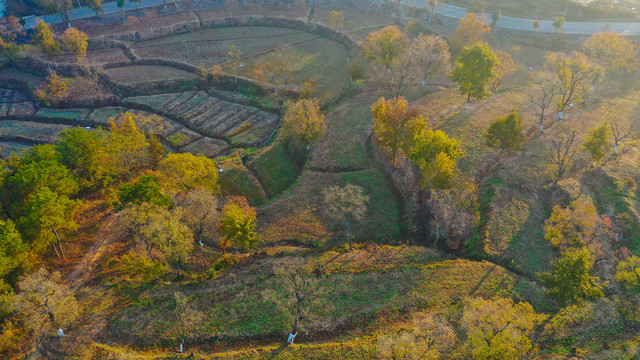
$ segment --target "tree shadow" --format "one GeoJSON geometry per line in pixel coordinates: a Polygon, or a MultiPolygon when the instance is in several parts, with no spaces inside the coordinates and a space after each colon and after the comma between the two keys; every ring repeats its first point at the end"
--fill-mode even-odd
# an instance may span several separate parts
{"type": "Polygon", "coordinates": [[[287,347],[287,345],[286,344],[282,344],[281,346],[271,351],[268,358],[269,360],[276,359],[280,353],[282,353],[287,347]]]}
{"type": "Polygon", "coordinates": [[[470,296],[473,296],[486,280],[493,272],[497,267],[499,265],[494,264],[487,272],[479,281],[469,293],[470,296]]]}

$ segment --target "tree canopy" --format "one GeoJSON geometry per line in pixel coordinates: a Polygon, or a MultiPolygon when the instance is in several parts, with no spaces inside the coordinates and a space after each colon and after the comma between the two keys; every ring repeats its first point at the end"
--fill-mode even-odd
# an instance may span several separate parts
{"type": "Polygon", "coordinates": [[[393,62],[401,56],[407,49],[409,45],[409,42],[404,33],[396,26],[388,26],[378,31],[370,33],[367,38],[361,44],[365,51],[366,57],[383,65],[386,69],[390,69],[393,62]]]}
{"type": "Polygon", "coordinates": [[[453,71],[451,75],[452,79],[460,86],[460,93],[467,95],[467,104],[471,97],[480,98],[485,98],[488,94],[488,86],[490,82],[496,75],[496,68],[499,64],[499,60],[493,50],[485,43],[477,43],[469,47],[465,47],[457,60],[453,71]]]}
{"type": "Polygon", "coordinates": [[[540,274],[541,279],[546,288],[545,294],[555,300],[562,305],[579,303],[584,299],[589,299],[600,298],[604,296],[601,286],[597,283],[599,279],[590,275],[590,272],[594,262],[588,248],[583,247],[581,248],[575,248],[566,250],[559,259],[552,262],[550,272],[540,274]]]}
{"type": "Polygon", "coordinates": [[[486,133],[486,141],[488,146],[511,152],[516,151],[520,149],[525,140],[522,128],[522,120],[514,110],[510,114],[497,119],[490,125],[486,133]]]}

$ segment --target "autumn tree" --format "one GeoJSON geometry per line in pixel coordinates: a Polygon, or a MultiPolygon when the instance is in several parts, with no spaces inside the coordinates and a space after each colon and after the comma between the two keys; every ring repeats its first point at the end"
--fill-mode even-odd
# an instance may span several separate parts
{"type": "Polygon", "coordinates": [[[180,346],[180,350],[182,353],[182,345],[192,336],[197,334],[197,327],[204,321],[204,315],[200,310],[195,309],[193,305],[189,303],[189,297],[180,292],[174,292],[174,298],[175,304],[174,313],[180,346]]]}
{"type": "Polygon", "coordinates": [[[37,4],[45,10],[45,14],[57,14],[63,17],[67,23],[69,27],[71,26],[69,17],[67,12],[73,8],[72,0],[36,0],[37,4]]]}
{"type": "Polygon", "coordinates": [[[548,73],[541,73],[536,76],[536,80],[534,82],[535,93],[530,96],[530,101],[538,110],[540,122],[540,134],[544,133],[544,119],[546,112],[552,105],[557,94],[555,85],[553,82],[552,75],[548,73]]]}
{"type": "Polygon", "coordinates": [[[628,124],[630,125],[624,127],[615,121],[609,121],[611,129],[611,133],[613,140],[613,146],[614,144],[613,150],[615,155],[617,155],[619,146],[622,142],[632,136],[633,124],[628,124]]]}
{"type": "Polygon", "coordinates": [[[149,154],[149,143],[144,133],[140,131],[135,121],[136,117],[133,113],[126,112],[116,119],[110,120],[109,125],[110,136],[109,137],[109,146],[113,156],[117,169],[121,174],[130,175],[132,171],[146,164],[150,161],[149,154]]]}
{"type": "Polygon", "coordinates": [[[611,133],[609,125],[605,122],[598,126],[589,129],[587,136],[583,144],[582,148],[590,154],[592,159],[596,161],[600,160],[606,155],[609,144],[609,140],[611,133]]]}
{"type": "Polygon", "coordinates": [[[208,243],[212,244],[217,237],[217,231],[215,225],[218,221],[219,217],[218,206],[218,200],[216,196],[209,191],[200,188],[184,193],[177,194],[174,200],[175,207],[180,208],[183,222],[192,230],[194,239],[197,242],[208,243]]]}
{"type": "Polygon", "coordinates": [[[430,187],[438,189],[444,189],[449,188],[457,173],[457,166],[456,162],[462,155],[459,141],[450,137],[444,132],[440,130],[424,129],[414,134],[412,147],[409,154],[409,159],[420,168],[421,178],[420,184],[422,188],[430,187]]]}
{"type": "Polygon", "coordinates": [[[561,110],[571,103],[577,101],[581,100],[583,95],[588,92],[589,88],[587,85],[587,81],[595,79],[600,72],[600,67],[592,61],[588,59],[586,55],[580,52],[575,51],[569,54],[559,52],[546,52],[544,68],[555,76],[556,91],[560,95],[561,99],[559,105],[561,110]]]}
{"type": "Polygon", "coordinates": [[[498,62],[495,68],[494,72],[495,76],[490,80],[489,84],[489,88],[491,92],[491,96],[496,93],[503,84],[506,77],[514,73],[517,68],[511,56],[507,52],[500,50],[496,50],[495,55],[497,56],[498,62]]]}
{"type": "Polygon", "coordinates": [[[68,80],[61,77],[53,70],[47,78],[47,82],[39,87],[36,91],[36,97],[40,99],[44,104],[48,106],[57,104],[61,98],[65,97],[67,93],[69,88],[69,84],[68,80]]]}
{"type": "Polygon", "coordinates": [[[543,285],[546,287],[545,294],[555,300],[562,305],[579,303],[584,299],[592,299],[604,297],[601,286],[597,283],[600,279],[590,276],[590,272],[594,262],[588,248],[582,248],[575,248],[566,250],[559,259],[552,262],[550,272],[540,274],[543,285]]]}
{"type": "Polygon", "coordinates": [[[60,45],[55,39],[52,31],[48,25],[44,21],[40,20],[35,28],[35,32],[32,38],[35,45],[39,47],[46,56],[52,57],[61,53],[60,45]]]}
{"type": "Polygon", "coordinates": [[[449,52],[449,48],[447,43],[442,37],[420,34],[411,44],[408,51],[416,66],[422,74],[422,86],[425,86],[428,76],[439,73],[446,73],[449,69],[449,65],[451,56],[449,52]]]}
{"type": "Polygon", "coordinates": [[[638,47],[624,36],[610,31],[605,31],[593,35],[586,40],[583,46],[585,53],[592,58],[597,60],[600,65],[608,72],[619,72],[630,73],[636,71],[640,64],[637,55],[638,47]]]}
{"type": "Polygon", "coordinates": [[[572,169],[575,163],[575,156],[577,152],[577,147],[575,142],[576,138],[576,130],[572,130],[569,134],[560,134],[558,138],[551,140],[551,151],[550,158],[553,164],[554,180],[554,186],[558,182],[561,177],[567,172],[565,171],[572,169]]]}
{"type": "Polygon", "coordinates": [[[461,19],[453,34],[450,39],[450,44],[452,51],[456,54],[460,53],[465,47],[470,47],[479,42],[485,41],[491,33],[491,30],[488,19],[483,15],[477,15],[470,12],[461,19]]]}
{"type": "Polygon", "coordinates": [[[382,87],[387,88],[391,97],[401,97],[407,89],[413,86],[420,75],[420,70],[416,61],[417,59],[408,51],[404,51],[390,66],[386,72],[379,72],[379,79],[382,80],[382,87]]]}
{"type": "Polygon", "coordinates": [[[439,4],[442,1],[440,0],[427,0],[427,4],[428,4],[430,10],[429,23],[431,23],[432,18],[435,13],[436,8],[439,4]]]}
{"type": "Polygon", "coordinates": [[[481,298],[467,298],[464,303],[463,313],[461,321],[461,328],[465,331],[467,338],[465,345],[466,350],[473,359],[484,360],[492,360],[524,358],[533,348],[531,341],[529,337],[537,320],[537,316],[531,305],[525,302],[514,304],[511,298],[498,298],[494,300],[485,300],[481,298]]]}
{"type": "Polygon", "coordinates": [[[510,114],[497,119],[490,125],[485,135],[486,139],[487,145],[491,147],[500,149],[501,152],[504,151],[514,152],[520,149],[525,140],[522,128],[522,120],[513,110],[510,114]]]}
{"type": "Polygon", "coordinates": [[[534,29],[535,32],[536,30],[536,33],[538,29],[541,25],[541,21],[539,20],[534,20],[532,24],[534,29]]]}
{"type": "Polygon", "coordinates": [[[307,149],[311,142],[323,136],[326,131],[325,117],[317,100],[313,99],[301,99],[291,105],[287,110],[283,118],[283,129],[288,138],[290,139],[297,150],[307,149]]]}
{"type": "Polygon", "coordinates": [[[619,262],[616,269],[615,280],[622,284],[626,289],[630,291],[637,292],[640,288],[640,257],[636,256],[631,256],[619,262]]]}
{"type": "Polygon", "coordinates": [[[0,22],[0,38],[2,41],[0,44],[3,42],[13,42],[18,36],[22,36],[27,35],[23,28],[18,18],[14,16],[9,16],[1,19],[0,22]]]}
{"type": "Polygon", "coordinates": [[[558,248],[562,251],[572,248],[579,248],[593,245],[598,238],[606,234],[609,225],[599,217],[597,210],[593,204],[584,197],[580,197],[572,202],[566,207],[561,207],[557,205],[553,208],[551,216],[546,220],[544,225],[545,239],[551,242],[553,246],[558,248]]]}
{"type": "Polygon", "coordinates": [[[103,2],[103,0],[89,0],[88,3],[88,7],[93,11],[94,11],[96,16],[99,16],[104,13],[104,10],[102,6],[103,2]]]}
{"type": "Polygon", "coordinates": [[[467,99],[465,108],[468,108],[471,97],[479,98],[483,98],[488,95],[487,88],[495,76],[499,60],[491,48],[485,43],[478,43],[464,48],[461,55],[456,61],[455,67],[451,75],[452,79],[460,86],[460,93],[467,95],[467,99]]]}
{"type": "Polygon", "coordinates": [[[68,326],[78,317],[79,307],[72,291],[63,283],[60,272],[49,273],[45,268],[41,268],[36,272],[22,278],[18,284],[19,291],[11,300],[10,304],[13,311],[20,315],[23,322],[32,330],[38,332],[46,328],[49,328],[54,330],[68,326]]]}
{"type": "Polygon", "coordinates": [[[452,348],[457,339],[455,332],[451,326],[443,319],[431,314],[417,316],[413,321],[412,328],[407,330],[403,330],[387,335],[381,336],[377,342],[377,351],[381,359],[405,359],[438,360],[452,348]]]}
{"type": "Polygon", "coordinates": [[[219,191],[219,187],[217,183],[219,174],[215,163],[210,159],[204,156],[197,156],[190,153],[179,153],[175,154],[168,154],[167,157],[158,164],[158,177],[159,181],[167,192],[173,194],[180,192],[188,192],[197,188],[201,188],[214,193],[219,191]]]}
{"type": "Polygon", "coordinates": [[[18,276],[25,271],[30,269],[31,265],[31,261],[28,256],[28,246],[22,241],[22,237],[11,220],[0,220],[0,291],[9,291],[11,287],[16,281],[18,276]]]}
{"type": "Polygon", "coordinates": [[[163,207],[147,203],[133,205],[127,208],[121,213],[119,221],[121,225],[128,233],[129,237],[151,261],[164,260],[176,269],[179,277],[183,263],[187,262],[194,245],[192,232],[181,220],[181,215],[179,211],[172,212],[163,207]]]}
{"type": "Polygon", "coordinates": [[[552,24],[555,29],[557,29],[554,31],[558,32],[561,29],[565,22],[565,18],[563,17],[556,17],[553,22],[552,24]]]}
{"type": "Polygon", "coordinates": [[[403,97],[386,100],[384,96],[372,105],[371,110],[374,120],[374,141],[381,147],[389,152],[395,162],[399,156],[406,157],[410,149],[411,144],[415,132],[426,126],[426,122],[416,109],[409,108],[408,101],[403,97]]]}
{"type": "Polygon", "coordinates": [[[388,71],[392,65],[400,56],[404,54],[407,49],[409,42],[405,34],[396,26],[388,26],[378,31],[373,32],[368,35],[367,39],[360,43],[364,49],[366,57],[384,66],[388,71]]]}
{"type": "Polygon", "coordinates": [[[78,62],[83,61],[86,57],[86,52],[88,44],[87,39],[88,39],[86,34],[76,28],[68,28],[63,34],[61,39],[63,47],[68,51],[74,53],[78,62]]]}
{"type": "Polygon", "coordinates": [[[326,210],[329,216],[342,223],[346,231],[349,248],[352,251],[352,235],[351,237],[353,223],[362,220],[366,213],[369,200],[369,196],[365,195],[362,187],[352,184],[348,184],[343,187],[337,186],[330,186],[324,190],[324,201],[326,206],[326,210]]]}
{"type": "Polygon", "coordinates": [[[342,29],[344,26],[345,21],[345,17],[343,13],[339,11],[331,11],[328,16],[328,20],[327,21],[330,27],[331,27],[337,30],[342,29]]]}
{"type": "Polygon", "coordinates": [[[229,201],[223,208],[222,215],[217,225],[218,232],[222,238],[221,242],[229,241],[234,248],[237,258],[239,249],[248,250],[252,250],[257,246],[260,241],[260,235],[256,232],[257,222],[257,217],[256,210],[248,204],[246,198],[242,197],[231,197],[229,201]]]}
{"type": "Polygon", "coordinates": [[[275,103],[276,107],[280,107],[283,99],[283,93],[291,79],[292,74],[297,70],[309,64],[312,59],[307,57],[301,59],[292,53],[290,49],[285,48],[277,50],[272,53],[259,65],[255,71],[256,78],[272,85],[272,97],[275,103]],[[295,62],[294,59],[300,59],[295,62]]]}

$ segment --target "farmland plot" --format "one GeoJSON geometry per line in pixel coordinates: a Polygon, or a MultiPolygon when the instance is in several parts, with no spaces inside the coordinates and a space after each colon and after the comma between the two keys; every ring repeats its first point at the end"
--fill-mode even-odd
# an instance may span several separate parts
{"type": "Polygon", "coordinates": [[[136,105],[145,105],[151,107],[157,112],[173,118],[182,119],[190,128],[210,137],[229,139],[231,143],[239,145],[250,146],[258,145],[267,139],[277,125],[278,119],[276,115],[264,112],[256,108],[235,103],[228,102],[209,95],[204,92],[185,92],[183,93],[133,97],[125,99],[125,103],[136,105]]]}
{"type": "Polygon", "coordinates": [[[53,143],[57,141],[59,132],[61,132],[72,127],[68,125],[56,124],[45,124],[28,121],[10,120],[0,121],[0,140],[7,141],[16,141],[28,143],[53,143]]]}

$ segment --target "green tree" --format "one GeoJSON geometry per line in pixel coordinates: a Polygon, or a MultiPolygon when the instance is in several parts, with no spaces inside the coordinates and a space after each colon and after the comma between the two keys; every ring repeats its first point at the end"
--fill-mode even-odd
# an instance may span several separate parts
{"type": "Polygon", "coordinates": [[[578,303],[585,299],[589,299],[600,298],[604,296],[601,286],[597,283],[599,279],[589,274],[593,265],[593,261],[589,249],[585,248],[567,249],[559,259],[552,262],[550,272],[540,274],[541,279],[546,288],[545,294],[555,300],[562,305],[573,303],[578,303]]]}
{"type": "Polygon", "coordinates": [[[237,258],[239,249],[250,250],[254,249],[260,241],[260,235],[256,232],[257,222],[257,215],[255,209],[250,206],[245,197],[231,197],[229,202],[224,206],[222,216],[217,226],[219,233],[223,238],[221,242],[229,241],[234,246],[237,258]]]}
{"type": "Polygon", "coordinates": [[[608,123],[605,122],[600,125],[590,129],[586,138],[583,144],[582,148],[590,154],[592,159],[597,161],[602,159],[606,155],[610,142],[611,131],[608,123]]]}
{"type": "Polygon", "coordinates": [[[500,149],[502,151],[514,152],[520,149],[525,140],[522,128],[522,120],[513,110],[510,114],[499,118],[490,125],[485,135],[486,141],[488,146],[500,149]]]}
{"type": "Polygon", "coordinates": [[[153,175],[143,175],[135,181],[121,186],[118,192],[118,204],[116,204],[116,210],[119,211],[130,205],[134,204],[138,205],[144,203],[148,203],[167,208],[172,207],[173,203],[170,197],[165,195],[161,191],[162,187],[158,181],[157,177],[153,175]]]}
{"type": "Polygon", "coordinates": [[[558,32],[561,29],[565,22],[565,18],[563,17],[556,17],[553,22],[552,24],[556,30],[554,31],[558,32]]]}
{"type": "Polygon", "coordinates": [[[41,6],[45,10],[45,14],[58,14],[64,18],[70,28],[70,20],[67,12],[73,8],[72,0],[36,0],[37,4],[41,6]]]}
{"type": "Polygon", "coordinates": [[[321,110],[319,102],[315,99],[301,99],[288,108],[283,118],[283,125],[285,133],[293,143],[297,150],[301,150],[308,147],[310,143],[324,135],[326,131],[325,117],[321,110]]]}
{"type": "Polygon", "coordinates": [[[58,55],[62,52],[60,48],[60,44],[55,40],[53,33],[47,24],[40,20],[35,28],[35,32],[32,38],[35,45],[37,45],[43,52],[46,56],[51,57],[58,55]]]}
{"type": "Polygon", "coordinates": [[[485,300],[481,298],[471,298],[465,300],[461,327],[467,333],[466,349],[473,359],[482,360],[507,360],[524,358],[532,348],[532,344],[529,335],[532,331],[537,320],[537,316],[531,305],[525,302],[514,304],[510,298],[498,298],[494,300],[485,300]]]}
{"type": "Polygon", "coordinates": [[[93,11],[94,11],[96,16],[99,16],[104,13],[104,10],[102,6],[103,0],[89,0],[88,3],[88,7],[93,11]]]}
{"type": "Polygon", "coordinates": [[[541,25],[541,21],[539,20],[535,20],[533,21],[533,25],[534,31],[538,32],[537,31],[538,29],[541,25]]]}
{"type": "Polygon", "coordinates": [[[77,317],[79,310],[78,304],[71,290],[64,283],[59,272],[49,273],[45,268],[41,268],[36,272],[22,278],[18,284],[19,293],[12,298],[10,303],[11,307],[16,313],[20,315],[21,320],[33,331],[40,332],[47,328],[54,330],[70,325],[77,317]]]}
{"type": "Polygon", "coordinates": [[[352,226],[354,222],[362,220],[367,210],[367,204],[369,200],[369,196],[365,195],[362,187],[352,184],[348,184],[343,187],[335,186],[330,186],[324,190],[324,199],[329,216],[339,221],[344,225],[346,230],[349,249],[352,250],[352,239],[351,234],[352,226]]]}
{"type": "Polygon", "coordinates": [[[188,192],[197,188],[202,188],[213,193],[218,192],[219,188],[217,183],[219,174],[215,163],[210,159],[204,156],[197,156],[190,153],[180,153],[178,154],[170,154],[158,164],[158,178],[163,187],[168,193],[173,194],[180,192],[188,192]]]}
{"type": "Polygon", "coordinates": [[[460,93],[467,95],[467,99],[465,108],[468,108],[471,97],[480,98],[485,98],[488,94],[487,88],[490,82],[495,76],[496,67],[498,66],[499,60],[491,48],[485,43],[477,43],[472,46],[464,48],[460,57],[456,60],[456,64],[451,77],[460,87],[460,93]]]}
{"type": "Polygon", "coordinates": [[[462,154],[459,141],[450,137],[441,130],[425,129],[414,134],[413,143],[409,155],[409,159],[421,169],[421,185],[424,189],[429,186],[438,189],[445,189],[449,187],[456,173],[456,160],[460,158],[462,154]]]}
{"type": "Polygon", "coordinates": [[[11,220],[0,221],[0,291],[4,292],[10,290],[10,284],[14,284],[18,276],[31,267],[31,262],[28,256],[28,246],[23,242],[20,234],[11,220]]]}
{"type": "Polygon", "coordinates": [[[502,19],[502,14],[500,10],[496,10],[492,12],[491,17],[492,18],[491,27],[493,29],[495,29],[496,23],[502,19]]]}
{"type": "Polygon", "coordinates": [[[631,256],[619,262],[615,276],[615,280],[622,284],[626,289],[631,291],[636,292],[640,289],[640,257],[636,256],[631,256]]]}
{"type": "Polygon", "coordinates": [[[86,189],[92,189],[101,188],[107,185],[112,181],[115,170],[115,166],[112,155],[108,148],[108,138],[109,134],[101,130],[96,130],[88,131],[82,128],[74,128],[63,131],[59,135],[59,139],[55,146],[59,161],[68,168],[71,172],[78,180],[80,187],[86,189]]]}

